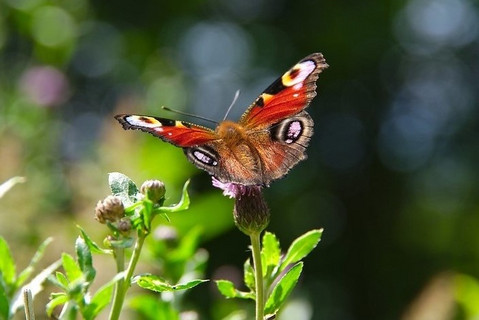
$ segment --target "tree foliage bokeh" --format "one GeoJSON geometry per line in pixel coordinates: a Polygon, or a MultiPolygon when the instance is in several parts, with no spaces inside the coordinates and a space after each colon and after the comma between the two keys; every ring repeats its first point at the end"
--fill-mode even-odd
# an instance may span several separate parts
{"type": "MultiPolygon", "coordinates": [[[[204,245],[210,253],[210,278],[226,270],[231,278],[245,258],[246,238],[232,226],[231,202],[210,186],[209,177],[188,163],[181,151],[147,135],[123,131],[111,116],[116,113],[129,112],[175,117],[160,110],[162,105],[221,120],[237,89],[242,91],[230,118],[238,118],[248,104],[273,80],[303,56],[320,50],[331,66],[318,80],[319,93],[309,110],[316,124],[308,159],[265,192],[273,213],[270,229],[286,242],[307,230],[324,226],[324,239],[318,251],[307,260],[302,286],[295,294],[295,313],[311,319],[376,319],[412,317],[421,305],[419,297],[437,279],[451,279],[443,272],[479,277],[478,117],[479,49],[479,5],[472,0],[421,0],[366,2],[350,1],[225,0],[215,1],[107,1],[1,0],[0,7],[0,180],[16,175],[26,176],[28,181],[3,199],[0,231],[18,250],[27,248],[49,235],[71,239],[75,220],[89,225],[95,201],[107,193],[106,172],[121,171],[141,182],[152,177],[164,180],[171,194],[179,194],[184,181],[192,176],[192,210],[171,220],[182,231],[201,224],[204,231],[204,245]]],[[[211,316],[213,307],[224,303],[210,291],[210,297],[200,294],[191,298],[204,302],[202,312],[211,316]]],[[[445,284],[438,291],[453,292],[452,284],[445,284]]],[[[463,314],[456,306],[455,316],[463,314]]]]}

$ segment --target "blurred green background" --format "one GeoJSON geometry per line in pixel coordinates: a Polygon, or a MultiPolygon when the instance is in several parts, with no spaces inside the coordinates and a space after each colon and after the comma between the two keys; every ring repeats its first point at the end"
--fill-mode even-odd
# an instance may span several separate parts
{"type": "MultiPolygon", "coordinates": [[[[330,66],[318,80],[318,95],[308,110],[316,122],[314,137],[308,151],[309,158],[264,192],[273,213],[269,230],[277,234],[285,248],[296,237],[312,228],[326,228],[320,246],[307,258],[302,280],[282,318],[313,319],[471,319],[475,316],[471,291],[479,276],[479,108],[479,2],[470,0],[345,1],[199,0],[174,1],[0,0],[0,181],[19,175],[27,177],[27,182],[16,187],[1,200],[0,232],[9,242],[20,265],[27,260],[36,244],[51,234],[56,239],[48,254],[55,260],[63,250],[72,252],[78,222],[100,243],[105,231],[93,221],[93,209],[97,201],[108,194],[107,172],[122,171],[138,183],[151,178],[162,179],[167,185],[170,201],[178,200],[183,182],[191,177],[191,211],[171,216],[171,223],[183,233],[194,225],[203,226],[203,246],[210,254],[207,278],[239,278],[244,260],[249,256],[247,238],[232,225],[232,202],[211,186],[210,177],[189,163],[181,151],[145,133],[125,132],[111,116],[121,112],[141,113],[192,121],[161,110],[161,105],[221,120],[237,89],[242,92],[229,118],[236,119],[263,89],[300,59],[313,52],[322,52],[330,66]]],[[[214,319],[214,309],[228,303],[218,295],[213,285],[195,288],[190,295],[191,306],[201,311],[201,319],[214,319]]]]}

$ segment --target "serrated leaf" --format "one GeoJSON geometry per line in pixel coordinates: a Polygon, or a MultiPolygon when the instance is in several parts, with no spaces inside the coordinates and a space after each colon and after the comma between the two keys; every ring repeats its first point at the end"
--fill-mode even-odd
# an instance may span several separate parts
{"type": "Polygon", "coordinates": [[[48,302],[46,306],[46,312],[49,317],[51,317],[53,312],[56,307],[64,304],[68,301],[68,297],[66,294],[62,293],[62,294],[57,295],[48,302]]]}
{"type": "Polygon", "coordinates": [[[217,287],[221,294],[222,294],[227,298],[234,298],[251,299],[255,299],[255,295],[253,293],[249,292],[245,292],[237,290],[232,282],[227,280],[216,280],[217,287]]]}
{"type": "Polygon", "coordinates": [[[19,183],[22,183],[26,181],[27,180],[23,177],[16,176],[11,178],[0,185],[0,198],[1,198],[15,185],[19,183]]]}
{"type": "Polygon", "coordinates": [[[94,253],[105,254],[109,254],[109,255],[113,254],[113,251],[109,249],[104,249],[100,247],[97,243],[93,241],[83,229],[83,228],[77,225],[77,227],[80,231],[82,237],[88,246],[91,252],[94,253]]]}
{"type": "Polygon", "coordinates": [[[125,207],[131,206],[138,199],[136,199],[139,192],[138,188],[135,184],[130,178],[125,175],[118,172],[109,173],[109,185],[113,195],[120,197],[125,207]]]}
{"type": "Polygon", "coordinates": [[[284,303],[286,299],[294,288],[301,274],[303,266],[303,262],[299,262],[295,265],[284,274],[276,284],[268,298],[265,305],[265,314],[276,314],[281,307],[284,303]]]}
{"type": "Polygon", "coordinates": [[[82,272],[80,268],[74,258],[70,255],[66,253],[62,253],[62,265],[65,271],[67,278],[69,282],[73,282],[76,280],[80,279],[82,276],[82,272]]]}
{"type": "Polygon", "coordinates": [[[281,264],[280,271],[284,270],[288,265],[293,264],[299,261],[309,254],[317,245],[320,241],[323,229],[316,229],[310,231],[306,233],[294,240],[283,259],[281,264]]]}
{"type": "Polygon", "coordinates": [[[194,287],[204,282],[207,282],[208,280],[195,279],[182,284],[172,285],[168,283],[163,279],[157,276],[147,274],[145,275],[140,275],[134,278],[133,282],[136,282],[138,286],[142,287],[142,288],[157,292],[172,291],[177,291],[189,289],[194,287]]]}
{"type": "Polygon", "coordinates": [[[96,271],[93,267],[92,257],[91,252],[88,246],[83,238],[80,235],[75,242],[75,248],[78,259],[78,263],[80,268],[82,272],[85,277],[86,281],[92,282],[96,275],[96,271]]]}
{"type": "Polygon", "coordinates": [[[262,246],[261,255],[263,267],[263,276],[270,274],[274,268],[276,268],[279,264],[281,254],[280,245],[279,241],[275,235],[269,232],[265,232],[262,241],[262,246]]]}
{"type": "Polygon", "coordinates": [[[17,278],[16,282],[16,286],[19,287],[30,277],[33,272],[36,265],[43,256],[44,253],[46,248],[53,240],[54,239],[50,237],[41,243],[31,260],[28,266],[21,272],[17,278]]]}
{"type": "MultiPolygon", "coordinates": [[[[15,280],[15,263],[12,257],[10,249],[5,239],[0,236],[0,276],[2,277],[3,281],[7,286],[7,291],[11,290],[15,290],[14,286],[15,280]]],[[[6,292],[8,297],[9,292],[6,292]]]]}
{"type": "Polygon", "coordinates": [[[172,213],[186,210],[188,209],[190,204],[190,200],[189,195],[187,189],[189,185],[190,181],[191,180],[187,180],[184,185],[183,188],[182,192],[182,196],[179,203],[178,204],[167,207],[161,207],[157,209],[162,213],[172,213]]]}
{"type": "Polygon", "coordinates": [[[248,258],[244,264],[244,281],[247,287],[252,291],[256,290],[255,289],[255,276],[253,268],[249,259],[248,258]]]}

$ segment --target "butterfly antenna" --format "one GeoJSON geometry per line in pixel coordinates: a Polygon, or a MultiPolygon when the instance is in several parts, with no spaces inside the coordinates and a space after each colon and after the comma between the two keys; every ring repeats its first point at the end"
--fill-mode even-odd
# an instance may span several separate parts
{"type": "Polygon", "coordinates": [[[161,108],[167,111],[183,115],[207,121],[213,123],[217,125],[219,124],[217,121],[207,118],[193,114],[188,113],[173,109],[163,106],[161,108]]]}
{"type": "Polygon", "coordinates": [[[233,106],[236,102],[239,96],[240,92],[239,88],[236,92],[232,102],[228,108],[226,113],[223,119],[223,121],[226,120],[226,119],[230,112],[233,106]]]}

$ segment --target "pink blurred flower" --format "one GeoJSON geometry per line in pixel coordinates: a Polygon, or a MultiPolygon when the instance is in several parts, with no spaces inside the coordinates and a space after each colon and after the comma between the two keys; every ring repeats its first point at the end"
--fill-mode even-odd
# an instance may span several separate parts
{"type": "Polygon", "coordinates": [[[32,67],[25,71],[20,80],[20,88],[27,96],[29,100],[38,105],[48,107],[56,106],[64,102],[68,96],[69,86],[66,78],[64,74],[56,68],[49,66],[39,66],[37,67],[32,67]]]}

